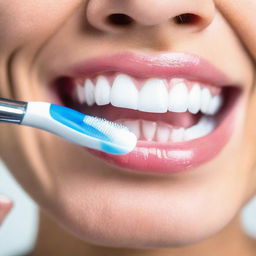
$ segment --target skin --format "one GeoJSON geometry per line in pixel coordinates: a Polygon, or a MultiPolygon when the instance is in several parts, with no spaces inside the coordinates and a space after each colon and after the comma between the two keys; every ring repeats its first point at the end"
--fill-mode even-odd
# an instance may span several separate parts
{"type": "Polygon", "coordinates": [[[255,241],[246,236],[240,227],[239,218],[240,210],[256,192],[255,172],[256,134],[256,122],[255,115],[256,101],[255,80],[256,39],[254,14],[256,10],[256,2],[252,0],[212,0],[138,1],[90,0],[86,1],[72,0],[28,0],[24,2],[17,0],[9,0],[0,2],[0,38],[0,96],[22,100],[52,101],[48,88],[53,74],[61,71],[71,64],[107,53],[129,50],[150,53],[184,51],[200,55],[219,67],[243,88],[241,103],[232,138],[221,153],[210,162],[185,175],[173,175],[169,177],[158,177],[122,172],[96,159],[80,148],[47,133],[28,128],[2,124],[0,128],[1,139],[0,150],[1,157],[20,183],[42,208],[38,241],[32,255],[144,255],[149,256],[178,255],[255,255],[255,241]],[[122,27],[118,29],[105,23],[104,18],[113,13],[123,13],[130,16],[134,19],[136,26],[129,28],[122,27]],[[188,12],[199,16],[199,22],[190,26],[182,26],[171,22],[175,16],[188,12]]]}

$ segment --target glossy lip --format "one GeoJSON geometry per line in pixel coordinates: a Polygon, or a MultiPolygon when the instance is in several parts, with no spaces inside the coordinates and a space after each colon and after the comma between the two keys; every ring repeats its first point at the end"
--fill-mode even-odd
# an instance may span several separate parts
{"type": "Polygon", "coordinates": [[[118,72],[123,73],[140,78],[151,78],[149,77],[166,78],[181,77],[190,80],[194,80],[209,84],[213,86],[219,86],[230,85],[234,83],[228,76],[204,59],[195,55],[183,53],[170,53],[155,55],[149,55],[138,53],[125,52],[92,59],[78,64],[67,69],[63,75],[64,76],[68,74],[68,76],[76,78],[90,77],[99,73],[110,72],[118,72]]]}
{"type": "MultiPolygon", "coordinates": [[[[97,74],[107,72],[118,72],[141,78],[155,77],[170,78],[178,77],[209,84],[213,86],[222,87],[229,85],[235,85],[234,81],[207,61],[195,55],[183,53],[171,53],[155,55],[149,55],[138,53],[125,52],[92,59],[78,64],[68,69],[64,75],[73,78],[78,78],[91,77],[97,74]]],[[[187,142],[158,146],[154,143],[146,143],[138,142],[136,148],[129,154],[120,156],[112,155],[92,150],[86,148],[86,150],[107,162],[119,167],[135,171],[143,172],[164,173],[172,173],[184,171],[195,167],[209,161],[219,154],[229,140],[232,134],[236,111],[238,103],[234,105],[226,114],[218,127],[210,134],[201,138],[187,142]]]]}

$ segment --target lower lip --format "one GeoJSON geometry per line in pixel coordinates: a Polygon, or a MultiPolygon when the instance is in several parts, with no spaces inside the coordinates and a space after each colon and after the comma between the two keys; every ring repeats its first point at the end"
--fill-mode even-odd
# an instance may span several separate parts
{"type": "Polygon", "coordinates": [[[225,114],[222,118],[223,119],[215,130],[208,135],[201,138],[186,142],[181,142],[183,143],[157,145],[156,143],[139,141],[135,149],[131,153],[124,155],[113,155],[85,148],[89,152],[114,166],[124,168],[135,172],[160,173],[166,173],[164,174],[182,172],[195,169],[195,167],[199,166],[211,160],[220,153],[231,137],[233,131],[236,114],[238,104],[233,105],[225,114]]]}

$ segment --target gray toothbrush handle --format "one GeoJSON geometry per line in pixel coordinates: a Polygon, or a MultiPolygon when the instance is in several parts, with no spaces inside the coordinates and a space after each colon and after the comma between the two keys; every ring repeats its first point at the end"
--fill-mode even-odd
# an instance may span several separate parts
{"type": "Polygon", "coordinates": [[[20,124],[21,123],[26,112],[27,104],[27,102],[12,100],[0,97],[0,122],[4,122],[20,124]]]}

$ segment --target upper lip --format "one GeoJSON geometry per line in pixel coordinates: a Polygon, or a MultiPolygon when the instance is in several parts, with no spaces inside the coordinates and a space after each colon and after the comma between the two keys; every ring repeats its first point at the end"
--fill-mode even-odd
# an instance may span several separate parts
{"type": "Polygon", "coordinates": [[[105,72],[118,72],[123,73],[140,78],[147,78],[154,77],[169,78],[178,77],[190,80],[195,80],[215,86],[224,86],[233,85],[233,80],[223,72],[203,58],[193,54],[181,53],[177,52],[173,53],[165,53],[152,55],[132,52],[125,52],[107,55],[83,61],[70,67],[66,70],[65,75],[76,78],[90,77],[97,74],[105,72]]]}

